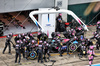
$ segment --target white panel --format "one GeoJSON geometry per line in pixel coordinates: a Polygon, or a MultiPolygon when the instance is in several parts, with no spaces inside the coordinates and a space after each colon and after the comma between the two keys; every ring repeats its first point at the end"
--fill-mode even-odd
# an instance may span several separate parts
{"type": "Polygon", "coordinates": [[[44,32],[47,33],[47,30],[46,25],[48,22],[48,14],[42,14],[42,15],[41,19],[42,17],[41,26],[44,28],[44,32]]]}
{"type": "Polygon", "coordinates": [[[47,29],[49,29],[49,38],[51,38],[52,31],[53,32],[55,32],[55,22],[56,24],[55,19],[55,14],[51,14],[49,15],[50,19],[49,19],[51,26],[47,29]]]}
{"type": "Polygon", "coordinates": [[[50,17],[49,20],[52,27],[51,28],[53,29],[49,29],[54,32],[55,32],[55,25],[56,21],[55,23],[56,18],[55,20],[55,14],[50,14],[49,17],[50,17]]]}
{"type": "Polygon", "coordinates": [[[55,14],[48,14],[50,15],[46,14],[42,14],[42,18],[41,16],[42,20],[41,21],[41,25],[44,29],[44,31],[49,37],[50,39],[51,37],[51,33],[54,32],[55,32],[55,14]],[[48,16],[49,16],[49,17],[48,18],[48,16]]]}
{"type": "MultiPolygon", "coordinates": [[[[44,31],[49,37],[50,39],[51,37],[51,33],[54,32],[55,32],[55,14],[39,14],[39,22],[44,29],[44,31]]],[[[51,8],[40,8],[39,11],[45,11],[43,10],[47,11],[49,11],[47,10],[51,8]]]]}

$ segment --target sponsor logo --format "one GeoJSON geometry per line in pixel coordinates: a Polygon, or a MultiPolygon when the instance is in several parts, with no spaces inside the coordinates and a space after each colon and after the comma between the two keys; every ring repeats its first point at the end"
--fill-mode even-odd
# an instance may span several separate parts
{"type": "Polygon", "coordinates": [[[51,26],[51,24],[46,24],[46,26],[51,26]]]}

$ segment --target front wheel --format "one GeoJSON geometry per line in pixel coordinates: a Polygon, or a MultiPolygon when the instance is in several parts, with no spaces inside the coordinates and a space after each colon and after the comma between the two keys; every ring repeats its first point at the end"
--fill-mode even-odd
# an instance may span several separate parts
{"type": "Polygon", "coordinates": [[[33,60],[37,58],[37,54],[36,51],[32,51],[30,52],[29,53],[29,59],[33,60]]]}

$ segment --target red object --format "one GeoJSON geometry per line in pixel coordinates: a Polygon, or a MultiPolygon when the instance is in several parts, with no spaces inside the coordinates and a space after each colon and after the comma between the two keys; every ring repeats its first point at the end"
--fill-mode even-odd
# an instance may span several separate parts
{"type": "MultiPolygon", "coordinates": [[[[39,32],[32,32],[32,34],[37,34],[39,32]]],[[[1,36],[0,38],[6,38],[6,36],[1,36]]],[[[17,36],[19,34],[16,34],[12,36],[17,36]]]]}
{"type": "Polygon", "coordinates": [[[70,23],[65,23],[66,26],[64,27],[68,27],[70,23]]]}
{"type": "Polygon", "coordinates": [[[19,26],[23,27],[20,23],[19,26]]]}
{"type": "Polygon", "coordinates": [[[69,23],[65,23],[65,25],[69,25],[69,23]]]}

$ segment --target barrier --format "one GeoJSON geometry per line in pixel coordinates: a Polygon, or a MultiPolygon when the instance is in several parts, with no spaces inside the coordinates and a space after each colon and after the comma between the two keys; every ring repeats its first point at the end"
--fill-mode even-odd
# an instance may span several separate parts
{"type": "MultiPolygon", "coordinates": [[[[37,34],[39,32],[32,32],[32,34],[37,34]]],[[[0,38],[6,38],[6,36],[1,36],[0,38]]],[[[13,34],[13,37],[18,35],[19,34],[15,34],[14,36],[13,34]]]]}

